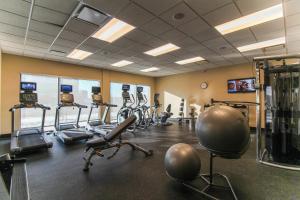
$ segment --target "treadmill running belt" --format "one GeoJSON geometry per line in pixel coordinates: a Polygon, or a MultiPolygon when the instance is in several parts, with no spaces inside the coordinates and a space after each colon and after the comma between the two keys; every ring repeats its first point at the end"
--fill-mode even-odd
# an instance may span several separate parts
{"type": "Polygon", "coordinates": [[[80,132],[76,131],[78,132],[74,131],[64,131],[64,134],[68,137],[76,139],[82,138],[85,139],[83,138],[88,138],[89,136],[85,133],[80,132]]]}
{"type": "Polygon", "coordinates": [[[21,148],[26,148],[24,149],[29,148],[34,148],[38,146],[47,146],[47,144],[41,135],[37,134],[31,134],[33,135],[29,135],[19,136],[18,139],[18,143],[21,148]]]}

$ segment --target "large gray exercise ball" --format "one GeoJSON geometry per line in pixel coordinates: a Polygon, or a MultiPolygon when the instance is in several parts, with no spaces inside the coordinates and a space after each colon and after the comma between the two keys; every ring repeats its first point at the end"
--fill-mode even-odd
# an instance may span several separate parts
{"type": "Polygon", "coordinates": [[[209,151],[219,156],[227,158],[239,158],[247,149],[249,145],[250,141],[250,134],[248,122],[242,113],[238,110],[234,108],[227,106],[215,106],[210,108],[199,116],[196,123],[196,133],[199,139],[201,144],[209,151]]]}
{"type": "Polygon", "coordinates": [[[179,143],[172,146],[168,149],[166,153],[164,162],[166,171],[167,171],[167,174],[173,178],[178,180],[182,180],[186,181],[195,179],[198,175],[200,171],[201,167],[201,161],[196,150],[190,145],[182,143],[179,143]]]}

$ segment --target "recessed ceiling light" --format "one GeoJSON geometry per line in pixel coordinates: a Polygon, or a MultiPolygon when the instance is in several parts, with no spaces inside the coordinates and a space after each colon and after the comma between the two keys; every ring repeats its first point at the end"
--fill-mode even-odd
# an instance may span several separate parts
{"type": "Polygon", "coordinates": [[[74,49],[71,53],[66,56],[69,58],[82,60],[89,56],[93,54],[93,53],[85,51],[78,49],[74,49]]]}
{"type": "Polygon", "coordinates": [[[144,72],[148,72],[157,71],[160,69],[156,67],[152,67],[150,68],[149,68],[141,70],[140,71],[144,72]]]}
{"type": "Polygon", "coordinates": [[[243,46],[237,48],[240,52],[251,51],[251,50],[260,49],[264,48],[278,45],[285,44],[286,40],[285,41],[285,37],[281,37],[279,38],[278,38],[270,40],[265,41],[252,44],[243,46]]]}
{"type": "Polygon", "coordinates": [[[117,62],[111,65],[117,67],[121,67],[132,64],[133,62],[125,60],[120,60],[122,61],[117,62]]]}
{"type": "Polygon", "coordinates": [[[205,59],[199,56],[197,57],[195,57],[183,60],[178,61],[174,62],[181,65],[183,65],[196,62],[205,60],[205,59]]]}
{"type": "Polygon", "coordinates": [[[144,53],[152,56],[156,56],[160,55],[173,51],[180,49],[181,48],[171,43],[167,43],[169,44],[164,45],[148,51],[144,52],[144,53]]]}
{"type": "Polygon", "coordinates": [[[106,24],[94,34],[91,36],[93,37],[110,43],[116,40],[132,30],[136,28],[135,27],[120,20],[115,18],[113,18],[106,24]]]}
{"type": "Polygon", "coordinates": [[[283,17],[283,11],[282,4],[278,4],[278,5],[273,6],[263,10],[250,14],[234,20],[228,22],[214,27],[216,28],[216,29],[223,35],[230,33],[247,28],[253,26],[266,22],[277,19],[283,17]]]}

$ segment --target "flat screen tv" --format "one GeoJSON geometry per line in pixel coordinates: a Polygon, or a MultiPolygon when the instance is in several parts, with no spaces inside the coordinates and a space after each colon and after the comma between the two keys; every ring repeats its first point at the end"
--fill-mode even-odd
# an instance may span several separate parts
{"type": "Polygon", "coordinates": [[[251,77],[249,78],[236,79],[228,80],[227,84],[228,88],[228,93],[242,93],[255,92],[255,78],[251,77]]]}

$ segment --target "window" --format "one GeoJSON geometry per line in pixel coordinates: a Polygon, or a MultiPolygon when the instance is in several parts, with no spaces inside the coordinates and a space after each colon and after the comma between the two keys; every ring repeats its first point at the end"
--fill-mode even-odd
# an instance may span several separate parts
{"type": "MultiPolygon", "coordinates": [[[[80,120],[82,122],[86,122],[89,114],[91,102],[92,102],[91,95],[91,88],[94,86],[100,86],[100,82],[95,80],[83,80],[67,78],[63,78],[52,76],[21,74],[21,81],[36,82],[37,84],[38,101],[46,106],[50,106],[51,110],[46,112],[45,126],[53,126],[54,124],[56,108],[59,101],[59,92],[60,84],[69,84],[73,86],[73,90],[74,98],[75,102],[81,104],[89,106],[87,109],[82,109],[80,120]]],[[[21,114],[21,128],[32,127],[37,127],[41,125],[42,115],[42,111],[39,109],[34,110],[32,109],[22,109],[21,114]]],[[[70,107],[62,108],[60,114],[60,122],[63,123],[73,122],[76,121],[78,113],[78,109],[70,107]]],[[[98,119],[100,112],[96,112],[94,111],[90,119],[98,119]]]]}
{"type": "MultiPolygon", "coordinates": [[[[89,107],[86,109],[82,109],[80,117],[80,121],[83,122],[87,121],[90,109],[90,105],[92,101],[91,94],[91,88],[94,86],[100,86],[100,85],[99,81],[89,80],[70,79],[68,78],[62,78],[61,77],[60,82],[61,85],[65,84],[74,86],[73,87],[73,92],[75,104],[76,103],[84,105],[86,105],[89,107]]],[[[66,123],[73,122],[77,120],[78,110],[77,108],[70,107],[66,107],[61,109],[60,116],[60,123],[66,123]]],[[[93,112],[91,118],[92,119],[99,119],[99,113],[101,112],[93,112]]]]}
{"type": "MultiPolygon", "coordinates": [[[[119,107],[115,107],[111,108],[110,117],[110,118],[112,122],[116,122],[117,120],[117,115],[119,110],[122,106],[123,105],[122,92],[122,85],[126,83],[119,83],[111,82],[110,87],[110,103],[113,104],[117,105],[119,107]]],[[[151,99],[151,90],[150,86],[141,85],[137,85],[129,84],[130,85],[130,89],[129,93],[134,95],[136,101],[136,87],[138,86],[142,86],[143,88],[143,92],[146,96],[148,101],[146,105],[150,105],[151,99]]]]}
{"type": "MultiPolygon", "coordinates": [[[[40,104],[45,104],[43,105],[48,106],[52,109],[46,111],[45,122],[45,126],[52,126],[54,123],[55,117],[55,113],[58,100],[58,79],[57,77],[45,76],[22,74],[21,79],[21,81],[33,82],[37,82],[37,86],[38,100],[40,104]]],[[[21,128],[32,127],[37,127],[41,125],[42,119],[42,110],[40,109],[22,109],[21,114],[21,128]]]]}

